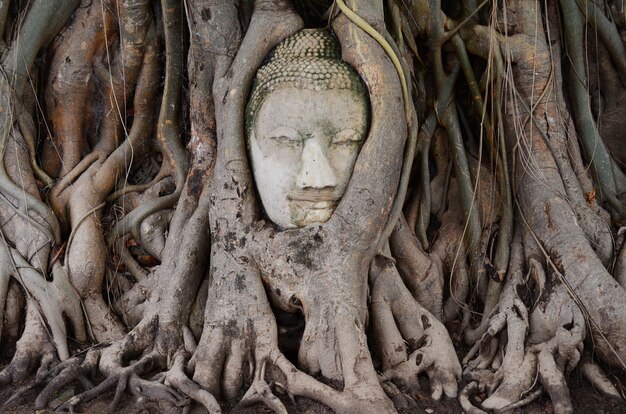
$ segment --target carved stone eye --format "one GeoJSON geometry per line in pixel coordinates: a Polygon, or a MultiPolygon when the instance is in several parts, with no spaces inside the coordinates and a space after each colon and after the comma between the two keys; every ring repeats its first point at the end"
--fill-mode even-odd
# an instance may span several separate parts
{"type": "Polygon", "coordinates": [[[279,141],[290,142],[298,142],[302,141],[299,133],[295,130],[291,128],[287,127],[279,127],[273,131],[270,135],[271,139],[279,141]]]}
{"type": "Polygon", "coordinates": [[[334,137],[332,141],[333,144],[348,144],[357,143],[361,141],[361,136],[357,132],[352,129],[345,129],[338,132],[334,137]]]}

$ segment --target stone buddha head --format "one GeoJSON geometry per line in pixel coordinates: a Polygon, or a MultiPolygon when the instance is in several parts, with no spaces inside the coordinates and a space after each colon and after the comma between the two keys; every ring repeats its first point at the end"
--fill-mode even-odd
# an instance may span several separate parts
{"type": "Polygon", "coordinates": [[[248,138],[248,150],[255,182],[268,218],[282,228],[296,228],[328,221],[346,190],[360,149],[367,135],[369,120],[369,101],[366,90],[354,69],[341,59],[340,46],[328,30],[305,29],[287,38],[275,48],[257,74],[246,112],[246,127],[248,138]]]}

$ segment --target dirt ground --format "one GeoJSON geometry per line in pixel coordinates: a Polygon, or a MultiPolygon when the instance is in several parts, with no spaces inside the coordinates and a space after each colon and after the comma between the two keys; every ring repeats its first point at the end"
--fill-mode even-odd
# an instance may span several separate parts
{"type": "MultiPolygon", "coordinates": [[[[626,413],[626,401],[608,399],[597,392],[588,382],[581,378],[577,371],[573,371],[569,382],[575,413],[594,414],[621,414],[626,413]]],[[[457,400],[446,399],[437,402],[430,399],[425,391],[416,396],[416,406],[399,408],[400,414],[463,413],[457,400]]],[[[116,414],[182,413],[182,408],[162,403],[158,404],[152,403],[138,404],[136,400],[129,395],[116,410],[116,414]]],[[[287,396],[283,396],[283,401],[290,414],[328,414],[333,412],[329,409],[319,404],[304,398],[295,398],[295,405],[287,396]]],[[[18,406],[14,402],[8,406],[0,406],[0,413],[25,414],[34,412],[32,408],[36,394],[37,387],[25,396],[18,406]]],[[[509,412],[515,414],[553,414],[552,407],[548,397],[544,395],[527,407],[509,412]]],[[[108,404],[112,400],[114,391],[110,391],[82,408],[80,412],[87,413],[106,413],[108,404]]],[[[258,405],[244,408],[236,407],[224,411],[238,414],[271,413],[265,406],[258,405]]],[[[0,401],[3,405],[15,391],[33,383],[26,383],[12,384],[0,390],[0,401]]],[[[62,392],[51,402],[50,407],[54,408],[73,395],[82,390],[77,386],[68,388],[62,392]]],[[[612,380],[620,387],[626,384],[626,375],[616,374],[610,374],[612,380]]],[[[206,413],[203,408],[195,406],[189,413],[194,414],[206,413]]],[[[41,410],[36,413],[50,413],[55,411],[49,410],[41,410]]]]}

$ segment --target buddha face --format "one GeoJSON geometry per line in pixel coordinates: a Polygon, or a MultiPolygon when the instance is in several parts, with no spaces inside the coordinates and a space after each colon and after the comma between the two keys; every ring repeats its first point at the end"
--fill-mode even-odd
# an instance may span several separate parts
{"type": "Polygon", "coordinates": [[[287,87],[272,92],[264,101],[256,114],[249,136],[249,149],[252,167],[258,191],[268,217],[281,228],[296,228],[315,223],[324,223],[329,219],[344,193],[351,176],[355,162],[367,132],[367,104],[363,96],[351,90],[344,89],[316,90],[287,87]]]}

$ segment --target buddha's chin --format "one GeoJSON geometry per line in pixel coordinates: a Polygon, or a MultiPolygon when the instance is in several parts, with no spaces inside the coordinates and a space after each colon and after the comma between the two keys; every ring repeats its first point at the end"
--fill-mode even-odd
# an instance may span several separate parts
{"type": "Polygon", "coordinates": [[[318,224],[327,222],[333,214],[337,204],[336,202],[320,202],[313,206],[307,206],[295,205],[292,202],[291,209],[291,220],[295,228],[296,227],[304,227],[313,224],[318,224]]]}

